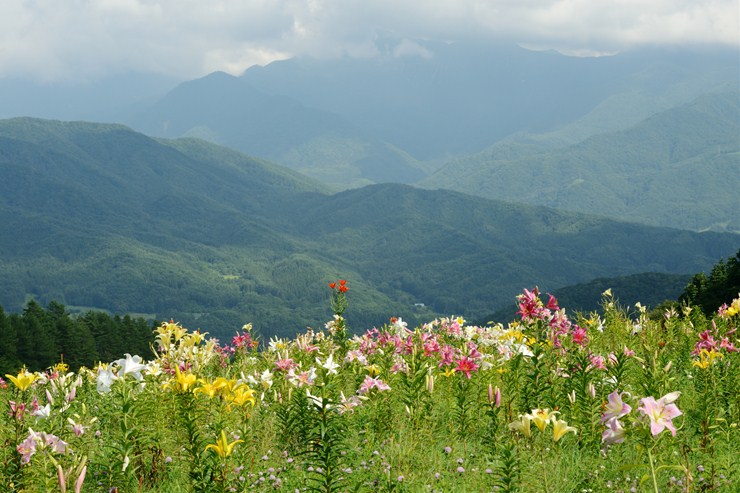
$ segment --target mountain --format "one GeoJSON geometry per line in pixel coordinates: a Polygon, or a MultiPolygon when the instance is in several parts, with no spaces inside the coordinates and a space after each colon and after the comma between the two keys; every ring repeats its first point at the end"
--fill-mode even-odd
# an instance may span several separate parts
{"type": "Polygon", "coordinates": [[[630,127],[656,113],[686,103],[704,93],[737,87],[737,53],[731,50],[708,52],[645,50],[601,57],[571,57],[553,51],[537,52],[515,45],[399,39],[383,35],[376,41],[374,57],[323,59],[302,57],[251,67],[240,78],[218,73],[179,85],[158,102],[124,121],[139,131],[162,137],[196,136],[277,162],[342,188],[385,182],[415,183],[451,157],[476,153],[512,135],[534,136],[545,148],[575,144],[590,136],[630,127]]]}
{"type": "Polygon", "coordinates": [[[305,106],[293,98],[268,94],[253,87],[242,79],[223,73],[213,73],[203,78],[181,84],[156,103],[130,121],[131,125],[150,135],[165,137],[193,136],[201,138],[283,164],[315,178],[344,187],[361,185],[378,181],[413,182],[425,174],[415,167],[415,159],[388,144],[368,137],[348,121],[333,113],[305,106]]]}
{"type": "Polygon", "coordinates": [[[567,137],[579,140],[595,134],[631,126],[657,112],[688,102],[705,93],[737,87],[739,66],[737,50],[687,50],[645,49],[599,57],[573,57],[550,51],[533,51],[513,44],[456,42],[401,39],[386,36],[377,38],[374,57],[329,59],[294,58],[248,69],[240,78],[254,87],[269,94],[291,97],[308,106],[334,113],[379,139],[397,146],[421,161],[434,161],[451,156],[478,152],[511,135],[523,132],[538,134],[578,123],[567,137]]]}
{"type": "Polygon", "coordinates": [[[294,333],[307,325],[320,326],[329,316],[327,283],[341,277],[350,280],[350,324],[359,329],[382,323],[390,316],[401,316],[412,323],[444,313],[476,317],[508,304],[522,288],[536,285],[549,290],[599,277],[627,275],[639,272],[693,273],[704,269],[737,249],[740,235],[724,233],[698,233],[619,222],[586,215],[483,199],[448,191],[429,191],[396,184],[379,184],[332,194],[321,184],[291,171],[197,139],[157,140],[120,125],[51,121],[22,118],[0,121],[0,283],[0,302],[8,311],[19,310],[27,299],[55,300],[77,311],[94,308],[180,320],[191,328],[201,328],[223,338],[250,320],[265,335],[294,333]]]}
{"type": "Polygon", "coordinates": [[[418,184],[430,188],[449,188],[484,197],[510,200],[608,216],[648,224],[698,230],[740,231],[740,196],[737,192],[740,179],[740,91],[734,91],[703,95],[690,103],[658,113],[627,129],[593,136],[575,144],[555,149],[543,148],[541,143],[513,139],[496,145],[476,155],[451,161],[418,184]]]}
{"type": "Polygon", "coordinates": [[[552,51],[536,51],[507,43],[454,42],[400,38],[380,33],[364,57],[316,58],[302,57],[251,67],[238,78],[219,72],[175,86],[173,81],[143,74],[124,74],[75,86],[59,83],[36,84],[21,80],[0,79],[0,117],[31,116],[120,122],[158,138],[197,137],[290,167],[339,189],[389,182],[415,184],[456,157],[469,156],[496,145],[499,152],[540,153],[578,144],[590,137],[631,128],[655,114],[690,102],[703,94],[737,89],[740,66],[736,48],[686,49],[642,49],[598,57],[571,57],[552,51]]]}

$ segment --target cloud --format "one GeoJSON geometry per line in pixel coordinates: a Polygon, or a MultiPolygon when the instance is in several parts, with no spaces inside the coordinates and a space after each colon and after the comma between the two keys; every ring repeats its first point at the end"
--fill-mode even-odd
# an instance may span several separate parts
{"type": "Polygon", "coordinates": [[[112,73],[133,71],[156,72],[189,79],[218,69],[238,74],[251,65],[302,54],[317,56],[372,56],[378,52],[374,42],[381,31],[409,40],[402,48],[403,54],[423,54],[411,39],[482,40],[504,39],[528,45],[574,52],[616,51],[640,45],[691,44],[718,44],[740,48],[740,12],[734,0],[455,0],[209,0],[3,0],[0,6],[0,76],[25,76],[49,80],[95,79],[112,73]]]}

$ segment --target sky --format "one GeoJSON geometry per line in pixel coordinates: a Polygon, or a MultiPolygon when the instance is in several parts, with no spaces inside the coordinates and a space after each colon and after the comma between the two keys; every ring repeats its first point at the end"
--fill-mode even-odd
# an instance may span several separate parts
{"type": "Polygon", "coordinates": [[[536,49],[553,49],[579,56],[613,53],[642,46],[676,45],[740,47],[740,3],[736,0],[1,0],[0,5],[0,77],[15,77],[45,82],[88,81],[129,72],[160,74],[182,79],[192,79],[219,70],[236,75],[255,64],[264,65],[275,60],[304,55],[319,57],[370,57],[378,55],[375,39],[386,34],[409,40],[407,47],[413,50],[415,39],[508,41],[536,49]]]}

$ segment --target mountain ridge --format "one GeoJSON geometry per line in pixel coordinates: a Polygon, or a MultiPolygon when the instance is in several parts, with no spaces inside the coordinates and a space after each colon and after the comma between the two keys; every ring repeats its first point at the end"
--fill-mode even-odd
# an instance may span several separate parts
{"type": "Polygon", "coordinates": [[[6,287],[0,295],[0,305],[16,311],[28,298],[120,312],[150,313],[223,336],[250,320],[267,335],[289,333],[329,319],[327,281],[348,278],[351,291],[350,325],[361,329],[382,323],[392,314],[413,322],[443,314],[482,315],[510,301],[523,288],[538,284],[545,290],[604,276],[623,275],[650,270],[677,273],[696,273],[737,249],[740,236],[726,233],[699,233],[625,223],[545,208],[483,199],[448,191],[428,191],[401,184],[380,184],[334,193],[294,172],[203,141],[154,139],[121,127],[78,122],[73,124],[20,119],[0,122],[0,223],[9,234],[0,236],[0,281],[6,287]]]}
{"type": "Polygon", "coordinates": [[[608,134],[592,136],[576,144],[554,150],[503,143],[500,160],[497,145],[478,155],[452,161],[418,184],[430,188],[450,188],[485,197],[495,197],[583,212],[622,217],[647,224],[671,226],[697,230],[716,228],[738,232],[740,225],[734,211],[740,210],[740,199],[735,192],[738,183],[730,178],[740,173],[740,91],[704,95],[687,104],[654,115],[635,126],[608,134]]]}

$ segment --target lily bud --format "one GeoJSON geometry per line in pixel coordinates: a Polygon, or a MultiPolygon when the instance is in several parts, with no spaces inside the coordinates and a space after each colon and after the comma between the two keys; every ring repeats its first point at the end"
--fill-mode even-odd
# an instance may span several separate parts
{"type": "Polygon", "coordinates": [[[676,401],[679,397],[681,393],[680,391],[675,391],[665,395],[662,399],[665,404],[670,404],[676,401]]]}
{"type": "Polygon", "coordinates": [[[87,465],[84,465],[76,482],[74,492],[76,493],[80,493],[85,479],[87,469],[87,465]]]}
{"type": "Polygon", "coordinates": [[[66,480],[65,475],[63,471],[62,466],[58,464],[57,467],[57,471],[58,481],[60,488],[61,493],[66,493],[66,480]]]}

